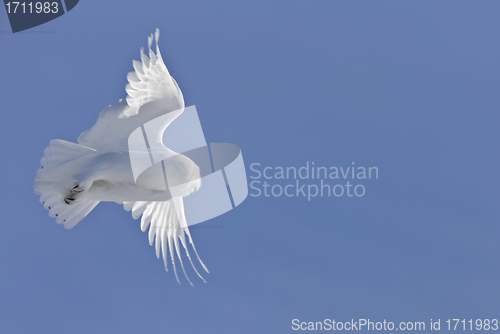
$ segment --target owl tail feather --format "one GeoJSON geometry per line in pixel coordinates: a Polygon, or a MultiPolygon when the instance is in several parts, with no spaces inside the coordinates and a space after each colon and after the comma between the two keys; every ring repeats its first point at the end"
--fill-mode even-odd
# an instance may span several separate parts
{"type": "Polygon", "coordinates": [[[88,159],[99,154],[95,150],[82,145],[56,139],[51,141],[49,145],[44,152],[44,156],[41,160],[42,167],[38,170],[34,185],[34,190],[37,195],[40,195],[40,201],[49,212],[49,216],[55,218],[58,224],[63,224],[68,229],[73,227],[92,211],[99,201],[86,200],[77,204],[70,205],[66,195],[67,191],[73,187],[72,182],[72,176],[84,160],[88,159]]]}

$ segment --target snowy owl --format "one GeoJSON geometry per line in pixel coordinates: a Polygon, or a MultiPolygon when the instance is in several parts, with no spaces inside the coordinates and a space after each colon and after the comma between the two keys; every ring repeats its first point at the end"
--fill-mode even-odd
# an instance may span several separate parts
{"type": "Polygon", "coordinates": [[[141,50],[141,61],[133,61],[134,71],[127,74],[128,83],[126,87],[127,97],[101,111],[96,123],[88,130],[81,133],[76,144],[62,140],[53,139],[45,150],[34,184],[35,193],[40,196],[40,201],[56,221],[68,229],[73,227],[92,211],[100,201],[112,201],[123,205],[125,210],[131,211],[134,219],[138,219],[142,214],[141,227],[143,232],[149,228],[149,243],[154,243],[157,257],[162,254],[165,267],[168,272],[168,252],[178,281],[175,256],[178,258],[187,281],[192,284],[185,272],[181,254],[180,243],[185,250],[187,257],[198,276],[205,281],[194,265],[187,246],[186,236],[204,271],[209,272],[197,253],[185,221],[183,198],[201,187],[200,169],[192,160],[165,147],[162,142],[163,131],[184,111],[184,101],[182,93],[174,79],[169,73],[162,59],[158,45],[159,31],[157,28],[154,39],[152,34],[148,36],[149,57],[141,50]],[[166,179],[152,176],[140,187],[136,184],[132,170],[129,153],[128,138],[133,131],[147,122],[157,118],[162,120],[156,138],[150,138],[150,146],[160,150],[163,156],[168,157],[163,163],[163,173],[182,187],[174,194],[160,190],[166,179]],[[151,49],[153,40],[156,40],[156,53],[151,49]]]}

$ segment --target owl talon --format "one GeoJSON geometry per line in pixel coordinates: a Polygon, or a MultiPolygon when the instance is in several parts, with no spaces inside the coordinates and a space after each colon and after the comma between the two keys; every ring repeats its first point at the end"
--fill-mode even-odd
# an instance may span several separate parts
{"type": "Polygon", "coordinates": [[[73,198],[66,198],[65,197],[64,202],[69,205],[70,204],[76,199],[73,198]]]}
{"type": "Polygon", "coordinates": [[[80,184],[78,184],[74,186],[72,192],[77,193],[83,192],[85,190],[84,187],[80,186],[80,184]]]}

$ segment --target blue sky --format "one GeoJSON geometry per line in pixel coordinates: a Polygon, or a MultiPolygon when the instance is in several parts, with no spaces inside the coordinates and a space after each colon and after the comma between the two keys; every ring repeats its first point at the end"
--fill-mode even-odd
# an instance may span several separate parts
{"type": "MultiPolygon", "coordinates": [[[[158,1],[82,1],[70,12],[52,22],[12,35],[5,11],[0,10],[1,88],[3,118],[0,133],[3,149],[1,204],[3,213],[0,241],[0,331],[6,333],[134,333],[152,331],[163,333],[292,333],[292,320],[309,321],[367,319],[374,321],[421,321],[457,319],[498,318],[500,296],[498,258],[500,252],[498,146],[499,141],[500,3],[492,1],[158,1]],[[102,203],[73,230],[65,230],[49,217],[31,188],[45,147],[53,137],[72,141],[92,125],[103,108],[125,96],[126,75],[151,31],[161,29],[160,46],[166,64],[184,93],[186,104],[196,106],[208,142],[234,143],[241,148],[249,177],[249,165],[302,167],[313,160],[317,166],[378,166],[379,179],[363,181],[367,193],[362,197],[318,197],[309,201],[301,197],[251,197],[229,213],[191,228],[197,249],[210,271],[206,284],[194,278],[194,289],[185,280],[179,286],[171,272],[166,273],[136,221],[116,203],[102,203]]],[[[290,182],[271,180],[284,186],[290,182]]]]}

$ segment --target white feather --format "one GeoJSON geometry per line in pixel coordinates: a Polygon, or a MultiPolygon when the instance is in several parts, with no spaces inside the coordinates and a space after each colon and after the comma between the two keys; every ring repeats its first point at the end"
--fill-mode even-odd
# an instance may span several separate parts
{"type": "MultiPolygon", "coordinates": [[[[133,219],[137,219],[142,215],[140,226],[144,233],[149,227],[148,238],[151,245],[155,242],[155,250],[158,258],[162,255],[165,268],[168,272],[167,262],[169,252],[176,278],[179,282],[175,261],[176,254],[187,281],[191,284],[184,267],[180,249],[182,245],[191,264],[198,276],[205,281],[194,265],[189,252],[184,234],[188,235],[189,241],[203,268],[208,271],[196,252],[189,230],[180,226],[186,226],[182,198],[200,187],[199,168],[189,159],[180,155],[165,147],[161,141],[164,130],[184,111],[184,101],[182,93],[164,63],[158,46],[159,30],[148,36],[148,56],[141,47],[140,55],[141,61],[133,61],[134,71],[127,74],[128,83],[125,88],[127,97],[101,111],[96,122],[91,128],[80,135],[76,144],[60,140],[52,140],[45,150],[34,184],[34,190],[40,197],[40,201],[57,223],[63,224],[65,228],[72,228],[93,210],[100,201],[111,201],[123,204],[124,209],[131,212],[133,219]],[[128,138],[133,131],[145,123],[163,115],[170,115],[161,119],[163,124],[157,124],[160,131],[150,144],[163,150],[165,156],[180,156],[176,162],[182,172],[189,176],[198,175],[198,180],[192,182],[174,199],[165,199],[165,194],[153,188],[138,187],[132,174],[128,152],[128,138]],[[156,41],[155,53],[152,48],[153,41],[156,41]]],[[[167,165],[167,175],[172,167],[167,165]]],[[[156,185],[162,180],[153,180],[156,185]]]]}

